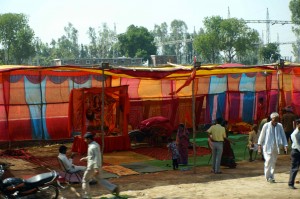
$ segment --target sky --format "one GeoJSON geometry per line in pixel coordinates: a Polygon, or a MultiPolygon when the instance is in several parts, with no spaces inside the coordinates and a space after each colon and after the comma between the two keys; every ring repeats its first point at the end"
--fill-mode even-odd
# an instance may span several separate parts
{"type": "MultiPolygon", "coordinates": [[[[145,27],[149,30],[153,30],[155,24],[159,25],[165,21],[169,26],[174,19],[184,21],[188,27],[188,32],[192,33],[194,29],[197,31],[203,27],[203,21],[205,17],[220,16],[225,19],[230,11],[230,17],[247,20],[267,20],[267,8],[270,20],[278,20],[291,21],[291,13],[289,9],[289,0],[191,0],[100,0],[4,0],[0,0],[0,14],[9,13],[22,13],[28,16],[30,27],[35,31],[35,36],[40,38],[45,43],[50,43],[52,39],[56,40],[65,34],[64,29],[70,21],[79,32],[79,43],[87,44],[89,42],[87,34],[88,28],[92,27],[98,30],[105,22],[113,31],[115,23],[117,34],[125,32],[128,26],[132,25],[145,27]]],[[[270,42],[293,42],[297,40],[292,30],[292,24],[283,25],[276,24],[270,26],[270,42]]],[[[248,26],[257,30],[266,43],[266,23],[257,24],[247,23],[248,26]]],[[[280,45],[281,55],[291,57],[292,45],[280,45]]]]}

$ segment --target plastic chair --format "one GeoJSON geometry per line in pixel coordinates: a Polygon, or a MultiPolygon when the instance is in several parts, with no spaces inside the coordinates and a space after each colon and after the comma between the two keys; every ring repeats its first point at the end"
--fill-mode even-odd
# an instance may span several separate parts
{"type": "Polygon", "coordinates": [[[69,184],[71,182],[71,178],[74,174],[78,180],[78,182],[81,182],[82,178],[82,171],[78,170],[79,171],[72,172],[66,169],[65,165],[63,163],[60,158],[57,158],[61,169],[64,173],[64,175],[65,181],[66,179],[69,184]],[[67,178],[68,175],[68,180],[67,178]]]}
{"type": "MultiPolygon", "coordinates": [[[[249,151],[249,148],[247,144],[244,150],[244,161],[246,158],[246,151],[248,151],[249,151]],[[247,149],[248,149],[248,150],[247,150],[247,149]]],[[[256,160],[256,158],[258,153],[257,149],[254,154],[254,159],[252,160],[256,160]]]]}

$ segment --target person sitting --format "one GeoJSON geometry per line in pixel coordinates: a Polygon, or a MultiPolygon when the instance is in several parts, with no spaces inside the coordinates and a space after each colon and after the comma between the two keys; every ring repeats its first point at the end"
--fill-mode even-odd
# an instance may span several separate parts
{"type": "Polygon", "coordinates": [[[253,156],[253,151],[255,151],[255,153],[258,149],[258,144],[257,146],[258,138],[258,128],[256,124],[253,124],[251,128],[251,132],[249,132],[248,142],[249,156],[249,162],[250,162],[254,161],[253,156]]]}
{"type": "Polygon", "coordinates": [[[73,152],[69,159],[66,154],[67,150],[67,147],[65,145],[61,145],[59,148],[59,153],[58,157],[61,161],[67,171],[74,173],[75,172],[80,171],[84,172],[86,169],[86,167],[84,166],[78,166],[73,164],[73,160],[74,156],[73,152]]]}

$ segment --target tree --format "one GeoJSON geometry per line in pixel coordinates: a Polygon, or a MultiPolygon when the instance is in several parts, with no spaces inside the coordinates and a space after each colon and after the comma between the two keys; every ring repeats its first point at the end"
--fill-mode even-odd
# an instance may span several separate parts
{"type": "Polygon", "coordinates": [[[279,45],[275,43],[270,43],[268,44],[264,47],[261,48],[259,52],[259,53],[262,58],[265,64],[266,63],[272,63],[278,61],[280,57],[279,49],[279,45]]]}
{"type": "Polygon", "coordinates": [[[170,40],[168,30],[168,26],[166,22],[164,22],[160,24],[162,25],[156,25],[155,23],[154,30],[153,29],[152,33],[154,37],[154,41],[159,47],[160,45],[160,52],[158,54],[166,55],[170,54],[168,52],[169,46],[164,43],[168,42],[170,40]]]}
{"type": "Polygon", "coordinates": [[[259,41],[259,35],[257,31],[253,29],[250,29],[243,20],[239,20],[235,18],[232,18],[223,20],[222,19],[220,31],[221,29],[220,36],[221,46],[220,46],[225,56],[226,61],[230,62],[231,63],[237,55],[244,56],[245,56],[247,51],[255,48],[257,45],[259,41]]]}
{"type": "Polygon", "coordinates": [[[23,14],[8,13],[0,15],[0,43],[3,45],[5,53],[5,58],[4,63],[8,64],[12,63],[23,64],[24,60],[35,54],[33,39],[34,39],[34,31],[29,27],[28,22],[28,18],[23,14]]]}
{"type": "Polygon", "coordinates": [[[61,58],[74,59],[79,58],[80,50],[79,51],[78,36],[78,30],[74,28],[72,24],[71,23],[67,23],[69,24],[64,28],[66,35],[61,36],[56,43],[56,52],[57,58],[61,58]]]}
{"type": "Polygon", "coordinates": [[[186,38],[187,30],[188,28],[185,22],[181,20],[174,20],[171,22],[170,29],[170,41],[176,41],[171,49],[173,48],[178,60],[181,62],[181,56],[183,52],[183,49],[182,49],[185,42],[184,41],[186,38]]]}
{"type": "Polygon", "coordinates": [[[88,31],[87,33],[90,40],[90,42],[88,46],[88,48],[90,53],[90,57],[98,57],[97,41],[97,37],[96,33],[95,28],[89,27],[88,31]]]}
{"type": "Polygon", "coordinates": [[[125,33],[119,34],[118,37],[119,49],[120,53],[127,57],[136,57],[142,55],[144,55],[142,60],[146,60],[150,59],[150,55],[156,54],[157,49],[154,42],[154,38],[152,34],[144,27],[139,27],[132,25],[130,25],[125,33]]]}
{"type": "Polygon", "coordinates": [[[299,62],[300,62],[300,0],[291,0],[289,6],[290,9],[292,14],[292,22],[298,26],[294,27],[293,26],[293,30],[296,36],[297,40],[296,44],[293,44],[293,53],[296,58],[296,61],[299,62]]]}
{"type": "Polygon", "coordinates": [[[98,43],[99,47],[99,53],[100,57],[104,58],[108,58],[114,56],[115,56],[114,48],[113,47],[116,42],[116,35],[115,31],[111,30],[106,23],[103,23],[98,33],[99,35],[99,39],[98,43]]]}
{"type": "Polygon", "coordinates": [[[259,42],[259,35],[257,31],[249,28],[243,20],[239,20],[235,18],[223,19],[218,16],[213,16],[215,17],[205,18],[204,23],[205,29],[203,34],[199,34],[195,40],[194,44],[194,48],[199,52],[209,61],[215,62],[215,61],[219,60],[221,51],[226,62],[232,62],[239,57],[246,56],[249,52],[257,50],[257,45],[259,42]]]}
{"type": "Polygon", "coordinates": [[[201,55],[204,62],[212,63],[216,63],[220,61],[221,42],[220,39],[220,31],[222,19],[219,15],[214,17],[206,17],[204,20],[204,24],[206,31],[202,28],[196,37],[195,37],[193,45],[197,53],[201,55]]]}

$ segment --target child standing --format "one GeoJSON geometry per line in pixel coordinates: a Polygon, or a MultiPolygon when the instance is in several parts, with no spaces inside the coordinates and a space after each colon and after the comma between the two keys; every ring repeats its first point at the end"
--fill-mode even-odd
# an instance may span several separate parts
{"type": "Polygon", "coordinates": [[[178,162],[179,154],[176,143],[172,138],[168,138],[168,145],[167,145],[169,153],[170,153],[172,157],[172,161],[173,169],[174,170],[178,169],[178,162]]]}

